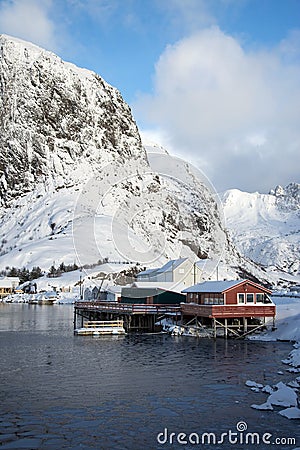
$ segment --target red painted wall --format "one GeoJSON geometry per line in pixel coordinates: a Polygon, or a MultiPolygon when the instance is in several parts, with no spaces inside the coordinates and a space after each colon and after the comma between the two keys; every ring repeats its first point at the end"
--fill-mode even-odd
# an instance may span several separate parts
{"type": "MultiPolygon", "coordinates": [[[[230,304],[238,304],[237,295],[239,293],[245,293],[245,298],[247,293],[255,293],[253,294],[260,293],[265,293],[265,291],[249,284],[245,283],[235,287],[230,290],[226,292],[226,299],[225,304],[229,305],[230,304]]],[[[254,305],[256,302],[256,297],[254,294],[254,305]]],[[[246,302],[246,298],[245,299],[246,302]]]]}

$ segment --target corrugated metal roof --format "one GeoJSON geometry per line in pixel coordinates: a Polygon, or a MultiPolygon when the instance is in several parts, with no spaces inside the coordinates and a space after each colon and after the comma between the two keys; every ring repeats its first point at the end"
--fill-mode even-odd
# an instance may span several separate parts
{"type": "Polygon", "coordinates": [[[175,284],[171,282],[159,282],[153,281],[155,282],[147,281],[139,281],[141,282],[136,281],[138,282],[133,282],[133,283],[131,286],[131,287],[144,288],[162,287],[167,289],[172,287],[175,284]]]}
{"type": "Polygon", "coordinates": [[[208,281],[200,283],[185,289],[181,292],[186,293],[195,293],[199,292],[206,293],[221,293],[225,291],[230,288],[242,283],[247,280],[242,279],[240,280],[216,281],[208,281]]]}

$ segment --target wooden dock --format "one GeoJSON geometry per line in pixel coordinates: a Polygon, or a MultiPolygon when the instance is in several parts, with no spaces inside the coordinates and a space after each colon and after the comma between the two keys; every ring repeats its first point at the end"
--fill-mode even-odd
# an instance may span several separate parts
{"type": "Polygon", "coordinates": [[[90,301],[88,302],[76,302],[74,306],[74,330],[78,328],[84,328],[84,323],[94,321],[103,321],[122,320],[126,332],[134,331],[141,332],[153,332],[157,331],[157,327],[155,324],[160,320],[166,317],[173,317],[176,322],[181,320],[181,306],[153,304],[129,304],[113,302],[90,301]]]}
{"type": "Polygon", "coordinates": [[[172,318],[175,325],[179,325],[183,327],[199,327],[199,333],[203,331],[202,328],[209,329],[216,338],[218,330],[222,330],[226,339],[229,335],[239,338],[259,329],[271,323],[265,319],[271,319],[274,329],[275,325],[275,305],[251,305],[246,307],[242,306],[220,305],[200,305],[188,303],[183,303],[179,305],[147,304],[135,304],[112,302],[94,301],[84,302],[80,301],[75,303],[74,310],[74,331],[78,328],[84,328],[86,323],[98,321],[114,321],[119,320],[123,321],[123,325],[126,332],[153,332],[160,331],[161,327],[155,325],[161,320],[167,318],[172,318]],[[257,318],[263,319],[262,323],[258,323],[257,318]]]}
{"type": "Polygon", "coordinates": [[[90,335],[94,336],[103,335],[125,335],[125,330],[123,326],[123,320],[116,320],[114,321],[88,321],[84,322],[83,327],[75,329],[75,334],[80,335],[90,335]]]}

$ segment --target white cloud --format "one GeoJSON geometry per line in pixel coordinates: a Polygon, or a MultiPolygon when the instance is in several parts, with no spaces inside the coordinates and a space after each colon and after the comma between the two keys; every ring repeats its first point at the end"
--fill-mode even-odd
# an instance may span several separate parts
{"type": "Polygon", "coordinates": [[[300,65],[286,57],[294,47],[295,37],[298,33],[293,33],[291,43],[286,40],[277,49],[270,51],[246,52],[237,40],[225,34],[216,26],[197,33],[166,48],[156,65],[153,95],[141,96],[135,106],[138,113],[150,127],[160,126],[168,135],[172,146],[179,154],[187,156],[201,166],[219,189],[234,187],[252,190],[267,190],[277,183],[287,183],[291,181],[297,181],[300,155],[300,133],[299,129],[300,111],[300,65]]]}
{"type": "Polygon", "coordinates": [[[48,49],[55,51],[58,47],[56,36],[55,23],[49,18],[49,12],[52,5],[52,0],[5,0],[0,3],[0,32],[27,40],[48,49]]]}

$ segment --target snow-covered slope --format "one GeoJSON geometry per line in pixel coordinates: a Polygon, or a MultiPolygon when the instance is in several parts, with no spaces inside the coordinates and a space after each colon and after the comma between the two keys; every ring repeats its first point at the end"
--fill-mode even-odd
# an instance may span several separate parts
{"type": "MultiPolygon", "coordinates": [[[[182,256],[215,257],[223,251],[230,251],[216,200],[210,188],[190,174],[190,183],[160,172],[160,165],[151,166],[129,107],[116,89],[107,84],[99,75],[65,62],[55,55],[29,43],[3,35],[0,38],[0,219],[0,269],[10,266],[39,266],[46,270],[53,264],[65,263],[90,264],[105,258],[114,261],[130,261],[160,265],[168,259],[182,256]]],[[[163,150],[160,155],[168,156],[163,150]]]]}
{"type": "Polygon", "coordinates": [[[292,183],[284,188],[279,186],[268,194],[248,193],[237,190],[230,190],[224,193],[222,197],[227,226],[234,242],[242,254],[264,267],[280,270],[294,276],[300,274],[300,263],[299,259],[300,249],[300,184],[292,183]]]}

